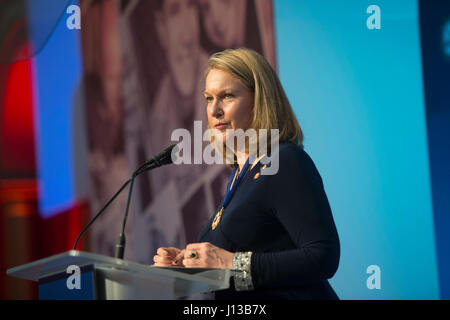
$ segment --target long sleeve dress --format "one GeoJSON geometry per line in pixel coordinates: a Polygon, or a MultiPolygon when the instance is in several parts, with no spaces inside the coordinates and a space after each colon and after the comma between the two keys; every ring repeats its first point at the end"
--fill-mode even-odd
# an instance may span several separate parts
{"type": "Polygon", "coordinates": [[[203,228],[198,238],[198,242],[208,242],[231,252],[252,252],[250,268],[253,290],[245,291],[236,291],[232,280],[229,289],[216,291],[215,299],[339,299],[327,279],[331,278],[337,270],[340,256],[340,243],[330,207],[320,175],[308,154],[300,147],[290,142],[282,142],[279,146],[279,169],[275,175],[258,175],[262,166],[260,161],[253,168],[248,170],[237,188],[231,201],[223,212],[221,220],[213,231],[211,225],[214,214],[203,228]]]}

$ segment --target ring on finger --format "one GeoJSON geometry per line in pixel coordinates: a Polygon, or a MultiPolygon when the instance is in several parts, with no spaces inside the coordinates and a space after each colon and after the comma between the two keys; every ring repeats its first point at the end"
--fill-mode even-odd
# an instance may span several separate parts
{"type": "Polygon", "coordinates": [[[196,259],[198,258],[198,254],[196,250],[192,250],[191,252],[190,250],[189,258],[196,259]]]}

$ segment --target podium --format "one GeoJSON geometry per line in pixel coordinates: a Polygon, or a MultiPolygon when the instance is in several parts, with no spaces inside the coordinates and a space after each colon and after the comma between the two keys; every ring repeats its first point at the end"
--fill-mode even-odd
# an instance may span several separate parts
{"type": "Polygon", "coordinates": [[[72,250],[23,265],[12,268],[7,270],[7,275],[19,278],[38,282],[39,294],[39,300],[122,300],[151,299],[170,300],[189,296],[194,294],[211,292],[229,288],[230,279],[237,271],[229,269],[166,267],[156,267],[87,252],[72,250]]]}

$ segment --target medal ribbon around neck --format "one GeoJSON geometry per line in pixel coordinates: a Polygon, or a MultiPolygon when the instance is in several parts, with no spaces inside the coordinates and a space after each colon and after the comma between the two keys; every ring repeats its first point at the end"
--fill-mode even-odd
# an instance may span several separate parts
{"type": "Polygon", "coordinates": [[[233,169],[227,188],[225,196],[222,205],[221,209],[218,211],[213,221],[211,226],[213,231],[216,228],[220,221],[224,210],[231,200],[238,186],[249,167],[250,163],[249,162],[249,157],[244,165],[242,170],[231,188],[231,184],[233,183],[234,176],[235,177],[238,166],[236,165],[233,169]]]}

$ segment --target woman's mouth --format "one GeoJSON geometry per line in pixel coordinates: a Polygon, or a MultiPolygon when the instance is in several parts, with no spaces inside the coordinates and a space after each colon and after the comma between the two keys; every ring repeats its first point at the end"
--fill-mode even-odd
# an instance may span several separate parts
{"type": "Polygon", "coordinates": [[[221,130],[221,129],[225,129],[228,125],[227,123],[219,123],[215,125],[215,128],[221,130]]]}

